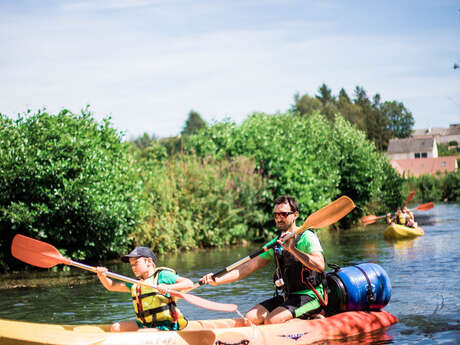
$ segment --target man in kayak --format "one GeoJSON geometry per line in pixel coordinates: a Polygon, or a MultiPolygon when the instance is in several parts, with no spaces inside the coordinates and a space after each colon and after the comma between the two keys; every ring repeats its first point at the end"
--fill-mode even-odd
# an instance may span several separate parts
{"type": "Polygon", "coordinates": [[[276,265],[275,285],[283,291],[283,295],[279,295],[259,303],[246,313],[246,317],[255,324],[269,324],[282,323],[293,318],[307,318],[316,317],[321,310],[324,296],[322,283],[324,279],[325,262],[321,245],[315,233],[309,230],[284,242],[284,238],[290,233],[297,231],[296,220],[298,216],[298,203],[296,199],[290,196],[281,196],[274,201],[273,215],[278,231],[278,236],[266,244],[267,245],[277,242],[276,246],[227,273],[214,279],[212,272],[201,278],[202,282],[215,286],[243,279],[255,271],[267,265],[273,257],[276,265]]]}
{"type": "Polygon", "coordinates": [[[168,290],[188,290],[193,287],[193,282],[188,279],[177,275],[174,270],[166,267],[156,267],[156,256],[148,247],[136,247],[132,252],[122,258],[123,262],[129,262],[135,276],[147,284],[155,286],[155,288],[139,284],[126,283],[122,282],[115,282],[106,276],[107,267],[97,267],[97,276],[105,288],[110,291],[127,292],[131,292],[134,308],[137,316],[136,320],[123,321],[115,323],[111,326],[111,331],[115,332],[126,331],[134,331],[139,329],[160,330],[179,330],[185,328],[187,321],[180,311],[176,306],[175,299],[168,294],[168,290]]]}

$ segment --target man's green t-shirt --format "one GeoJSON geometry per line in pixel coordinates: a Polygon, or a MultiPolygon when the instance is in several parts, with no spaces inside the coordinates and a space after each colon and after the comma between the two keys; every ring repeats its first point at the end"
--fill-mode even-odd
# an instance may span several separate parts
{"type": "MultiPolygon", "coordinates": [[[[319,251],[323,254],[323,249],[317,236],[313,231],[307,230],[302,233],[296,245],[296,248],[305,253],[310,254],[315,251],[319,251]]],[[[264,259],[271,260],[274,256],[274,252],[273,247],[267,251],[259,255],[264,259]]],[[[309,289],[297,291],[292,294],[307,294],[313,298],[317,298],[314,292],[309,289]]],[[[324,297],[322,284],[315,288],[320,295],[324,297]]],[[[277,237],[265,244],[267,246],[277,241],[277,237]]]]}

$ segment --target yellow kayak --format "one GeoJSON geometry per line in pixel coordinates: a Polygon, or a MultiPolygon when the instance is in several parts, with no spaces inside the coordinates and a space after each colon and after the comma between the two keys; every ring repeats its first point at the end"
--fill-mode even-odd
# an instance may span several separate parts
{"type": "Polygon", "coordinates": [[[307,344],[328,339],[341,339],[348,336],[352,336],[390,326],[398,321],[394,315],[385,311],[349,311],[321,319],[307,320],[293,319],[283,324],[265,325],[248,325],[244,319],[227,319],[196,321],[190,321],[187,327],[181,331],[167,331],[157,332],[145,331],[113,333],[109,332],[110,325],[64,325],[35,323],[0,319],[0,345],[38,345],[43,344],[66,345],[146,345],[150,344],[203,345],[230,344],[259,345],[296,345],[307,344]]]}
{"type": "Polygon", "coordinates": [[[402,225],[396,224],[390,224],[386,229],[383,234],[385,239],[405,239],[414,238],[425,234],[423,229],[419,227],[415,228],[407,227],[402,225]]]}

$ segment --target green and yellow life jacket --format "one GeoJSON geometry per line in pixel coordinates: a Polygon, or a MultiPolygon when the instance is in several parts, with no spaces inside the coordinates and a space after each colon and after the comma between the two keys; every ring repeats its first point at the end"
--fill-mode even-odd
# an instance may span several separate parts
{"type": "MultiPolygon", "coordinates": [[[[137,320],[147,327],[156,327],[159,325],[165,325],[170,329],[177,329],[179,330],[185,328],[188,322],[187,320],[176,306],[176,298],[159,294],[156,289],[138,284],[133,284],[131,288],[131,294],[132,296],[134,309],[137,317],[137,320]]],[[[145,280],[144,282],[151,285],[158,285],[158,279],[160,271],[165,270],[170,271],[176,274],[175,270],[165,267],[159,267],[154,270],[153,275],[145,280]]]]}

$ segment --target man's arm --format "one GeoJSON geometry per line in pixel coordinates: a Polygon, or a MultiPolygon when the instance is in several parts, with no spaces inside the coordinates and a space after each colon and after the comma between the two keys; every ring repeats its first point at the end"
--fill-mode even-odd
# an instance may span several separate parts
{"type": "Polygon", "coordinates": [[[319,251],[315,251],[309,254],[305,253],[294,247],[292,251],[290,249],[290,253],[294,255],[302,264],[311,270],[322,273],[325,269],[325,265],[324,258],[323,254],[319,251]]]}
{"type": "MultiPolygon", "coordinates": [[[[324,272],[325,268],[325,264],[324,257],[321,251],[313,249],[311,253],[307,253],[301,250],[296,247],[295,236],[289,239],[283,243],[283,239],[290,233],[287,233],[282,235],[279,240],[283,247],[285,249],[293,255],[305,266],[311,270],[318,272],[324,272]]],[[[317,248],[320,246],[318,241],[317,248]]]]}
{"type": "Polygon", "coordinates": [[[223,275],[214,279],[212,277],[212,272],[202,277],[201,280],[203,283],[208,284],[215,286],[228,283],[242,279],[249,275],[260,268],[264,267],[268,264],[270,260],[266,260],[259,256],[257,256],[245,263],[231,271],[226,273],[223,275]]]}

